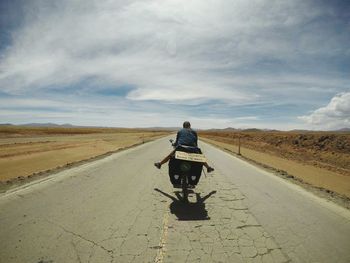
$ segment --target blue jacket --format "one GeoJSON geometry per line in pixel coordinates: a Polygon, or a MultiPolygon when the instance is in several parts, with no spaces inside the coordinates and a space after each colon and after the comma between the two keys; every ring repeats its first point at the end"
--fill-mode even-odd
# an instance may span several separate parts
{"type": "Polygon", "coordinates": [[[197,133],[193,130],[189,128],[182,128],[182,129],[178,131],[175,143],[175,146],[182,145],[193,146],[197,147],[198,138],[197,133]]]}

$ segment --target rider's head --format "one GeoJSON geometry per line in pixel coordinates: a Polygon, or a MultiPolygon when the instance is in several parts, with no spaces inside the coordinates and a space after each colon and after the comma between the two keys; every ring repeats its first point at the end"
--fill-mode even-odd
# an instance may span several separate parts
{"type": "Polygon", "coordinates": [[[183,128],[191,128],[191,126],[190,122],[186,121],[183,123],[183,128]]]}

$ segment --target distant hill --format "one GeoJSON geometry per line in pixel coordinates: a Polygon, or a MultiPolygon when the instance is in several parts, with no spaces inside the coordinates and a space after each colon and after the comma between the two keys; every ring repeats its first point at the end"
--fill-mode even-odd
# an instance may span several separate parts
{"type": "Polygon", "coordinates": [[[35,123],[17,124],[5,123],[1,124],[0,122],[0,126],[14,126],[31,127],[57,127],[66,128],[81,127],[85,127],[83,126],[77,126],[70,124],[64,124],[46,123],[35,123]]]}
{"type": "Polygon", "coordinates": [[[242,130],[245,132],[261,132],[265,131],[260,129],[254,128],[249,128],[247,129],[242,130]]]}
{"type": "Polygon", "coordinates": [[[229,127],[228,128],[220,129],[210,129],[204,130],[202,131],[217,132],[275,132],[279,130],[269,129],[264,129],[252,128],[240,129],[229,127]]]}
{"type": "Polygon", "coordinates": [[[350,132],[350,128],[340,128],[342,129],[332,130],[307,130],[299,129],[289,130],[292,132],[306,133],[315,132],[350,132]]]}
{"type": "MultiPolygon", "coordinates": [[[[2,124],[0,122],[0,127],[3,126],[10,126],[27,127],[31,127],[46,128],[44,127],[51,128],[103,128],[107,129],[111,128],[111,129],[115,128],[122,129],[129,129],[125,127],[116,127],[96,126],[79,126],[66,123],[66,124],[46,123],[36,123],[16,124],[12,124],[8,123],[2,124]]],[[[148,127],[144,128],[132,128],[135,129],[146,130],[153,131],[151,130],[158,131],[176,131],[180,129],[179,127],[148,127]]]]}
{"type": "Polygon", "coordinates": [[[200,129],[198,130],[213,132],[237,132],[242,131],[242,129],[238,129],[230,127],[222,129],[220,129],[215,128],[214,130],[214,128],[210,129],[200,129]]]}
{"type": "Polygon", "coordinates": [[[59,125],[61,124],[49,123],[30,123],[26,124],[18,125],[19,126],[38,127],[61,127],[65,128],[76,127],[82,127],[80,126],[76,126],[69,124],[63,124],[59,125]]]}
{"type": "Polygon", "coordinates": [[[342,132],[350,132],[350,128],[342,128],[335,131],[342,132]]]}
{"type": "MultiPolygon", "coordinates": [[[[272,129],[266,129],[252,128],[248,128],[242,129],[238,128],[228,127],[229,128],[217,129],[204,129],[201,131],[214,132],[281,132],[280,130],[272,129]]],[[[289,130],[288,132],[306,133],[319,132],[350,132],[350,128],[340,128],[342,129],[332,130],[313,130],[297,129],[289,130]]]]}
{"type": "Polygon", "coordinates": [[[231,127],[228,127],[221,130],[230,131],[237,131],[242,129],[239,129],[231,127]]]}
{"type": "MultiPolygon", "coordinates": [[[[116,127],[96,126],[82,126],[74,125],[67,123],[63,124],[49,123],[34,123],[18,124],[4,123],[0,123],[0,126],[14,126],[37,127],[49,127],[72,128],[126,128],[124,127],[116,127]]],[[[270,129],[247,128],[246,129],[227,127],[228,128],[219,129],[215,128],[209,129],[194,129],[199,131],[218,132],[277,132],[280,130],[270,129]]],[[[167,131],[177,131],[182,127],[144,127],[142,128],[135,128],[138,129],[148,130],[167,131]]],[[[322,132],[322,130],[310,130],[298,129],[290,130],[290,132],[308,133],[309,132],[322,132]]],[[[331,130],[328,132],[350,132],[350,127],[345,127],[347,128],[343,128],[335,130],[331,130]]]]}
{"type": "Polygon", "coordinates": [[[140,128],[138,129],[150,130],[165,131],[176,131],[180,129],[180,127],[149,127],[145,128],[140,128]]]}

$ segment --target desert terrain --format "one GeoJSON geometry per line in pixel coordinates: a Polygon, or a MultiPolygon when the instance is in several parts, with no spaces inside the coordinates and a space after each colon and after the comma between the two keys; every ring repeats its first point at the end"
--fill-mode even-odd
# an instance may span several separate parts
{"type": "Polygon", "coordinates": [[[263,131],[257,130],[235,131],[223,131],[203,131],[199,133],[201,138],[210,143],[234,153],[238,153],[238,149],[239,137],[241,142],[241,152],[242,156],[255,162],[275,169],[279,172],[297,180],[311,185],[317,187],[322,188],[329,192],[334,192],[350,198],[350,132],[299,132],[263,131]]]}
{"type": "Polygon", "coordinates": [[[80,128],[42,127],[6,126],[0,126],[0,184],[2,187],[40,175],[61,168],[71,166],[82,161],[90,159],[143,143],[162,137],[169,133],[163,131],[135,129],[99,128],[80,128]]]}
{"type": "MultiPolygon", "coordinates": [[[[292,132],[247,130],[243,131],[235,130],[211,130],[209,131],[199,131],[199,138],[231,153],[238,153],[238,138],[240,138],[241,146],[241,155],[245,158],[265,167],[271,168],[288,178],[322,189],[331,194],[335,193],[349,200],[350,196],[350,132],[292,132]]],[[[38,127],[16,126],[0,126],[0,188],[5,189],[12,185],[24,182],[29,179],[59,170],[127,148],[168,135],[169,131],[142,129],[106,128],[52,127],[38,127]]]]}
{"type": "Polygon", "coordinates": [[[44,179],[0,194],[0,208],[2,216],[0,222],[0,262],[114,262],[282,262],[339,262],[350,263],[349,245],[350,241],[350,211],[316,196],[302,188],[202,141],[200,145],[207,158],[216,169],[213,173],[202,175],[199,184],[189,193],[189,202],[184,202],[181,190],[173,187],[169,180],[167,165],[158,170],[152,163],[168,153],[171,148],[169,142],[170,136],[121,151],[98,160],[63,170],[44,179]]]}

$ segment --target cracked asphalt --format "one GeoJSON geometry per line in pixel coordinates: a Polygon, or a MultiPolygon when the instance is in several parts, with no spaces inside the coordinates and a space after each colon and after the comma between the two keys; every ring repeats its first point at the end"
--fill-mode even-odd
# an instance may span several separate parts
{"type": "Polygon", "coordinates": [[[182,203],[180,192],[172,188],[167,176],[167,165],[158,170],[153,166],[154,162],[167,154],[171,149],[167,137],[153,142],[109,156],[104,159],[52,175],[45,179],[24,186],[0,196],[0,262],[28,262],[38,263],[71,262],[350,262],[350,216],[348,211],[312,195],[294,185],[231,156],[209,145],[202,143],[202,148],[216,170],[211,174],[202,177],[198,186],[190,195],[188,204],[182,203]]]}

